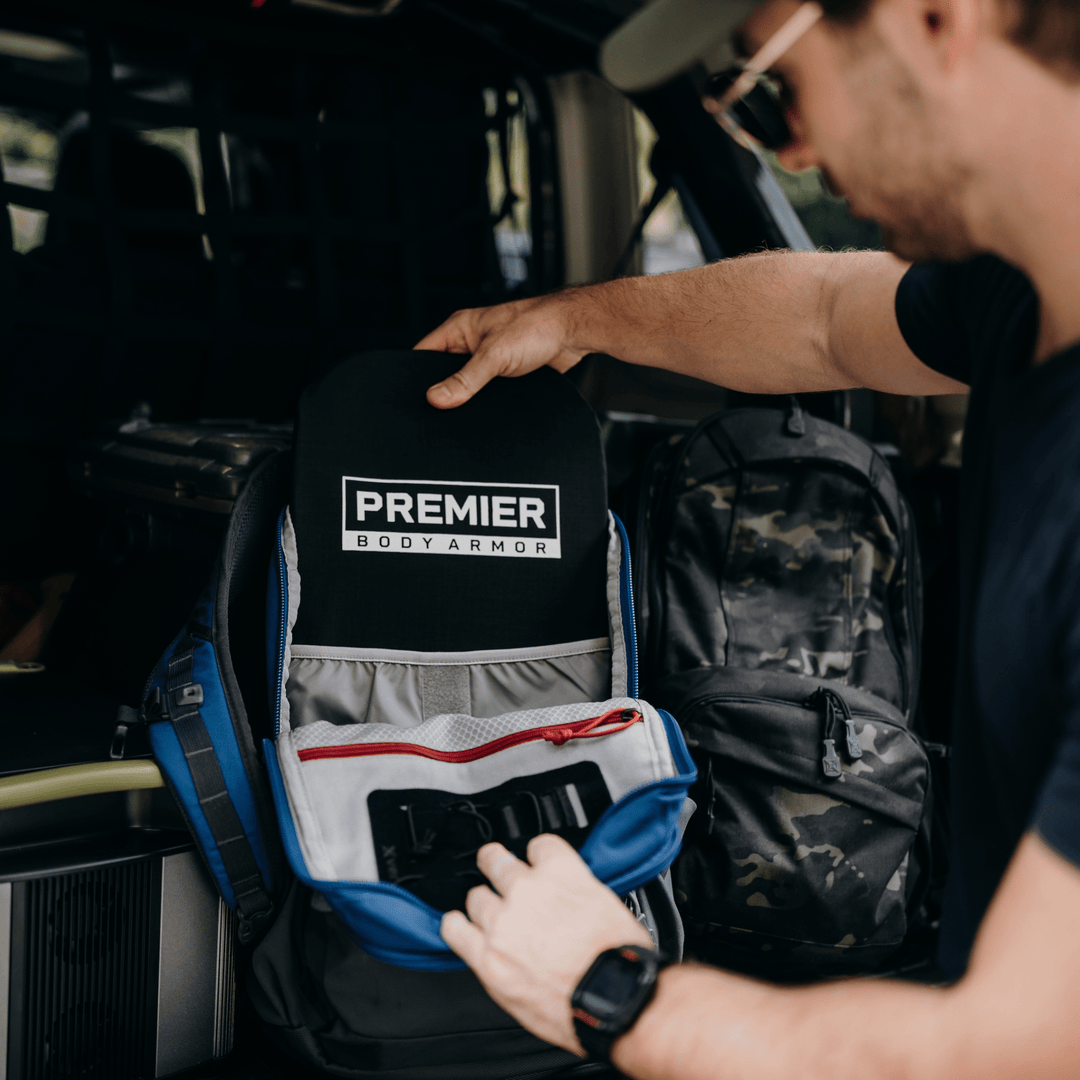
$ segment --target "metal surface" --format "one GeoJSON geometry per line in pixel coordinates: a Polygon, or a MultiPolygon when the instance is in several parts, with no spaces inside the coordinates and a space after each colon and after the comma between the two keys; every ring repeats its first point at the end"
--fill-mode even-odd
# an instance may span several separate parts
{"type": "MultiPolygon", "coordinates": [[[[566,283],[578,284],[607,279],[626,246],[640,207],[633,114],[629,101],[589,71],[575,71],[553,77],[548,82],[555,117],[562,204],[563,245],[566,283]]],[[[640,272],[640,250],[623,266],[623,273],[640,272]]]]}
{"type": "Polygon", "coordinates": [[[154,1076],[165,1076],[226,1053],[231,1048],[233,1007],[235,990],[232,956],[232,916],[216,893],[196,853],[190,852],[166,857],[162,862],[160,943],[158,952],[157,1033],[154,1076]]]}
{"type": "Polygon", "coordinates": [[[0,1080],[7,1080],[8,1023],[10,986],[11,902],[12,885],[8,883],[0,883],[0,1080]]]}
{"type": "Polygon", "coordinates": [[[101,762],[68,766],[34,772],[19,776],[0,778],[0,810],[32,805],[40,803],[114,791],[161,788],[165,785],[157,765],[151,760],[101,762]]]}
{"type": "Polygon", "coordinates": [[[233,1043],[235,1011],[235,934],[236,920],[223,901],[218,897],[218,939],[215,987],[214,1038],[214,1057],[219,1058],[230,1052],[233,1043]]]}
{"type": "Polygon", "coordinates": [[[234,917],[217,894],[196,852],[191,849],[69,873],[49,873],[0,883],[0,1080],[58,1080],[86,1069],[99,1069],[101,1077],[167,1076],[228,1053],[233,1043],[235,994],[234,917]]]}
{"type": "Polygon", "coordinates": [[[334,0],[291,0],[292,4],[304,7],[308,7],[327,11],[352,17],[371,18],[379,18],[384,17],[394,11],[400,4],[402,0],[386,0],[376,5],[367,6],[338,2],[334,0]]]}
{"type": "Polygon", "coordinates": [[[95,1075],[103,1080],[125,1080],[142,1074],[152,1042],[153,936],[156,924],[159,860],[146,860],[85,872],[44,876],[11,885],[11,944],[9,978],[9,1031],[7,1064],[10,1080],[66,1080],[70,1077],[95,1075]]]}

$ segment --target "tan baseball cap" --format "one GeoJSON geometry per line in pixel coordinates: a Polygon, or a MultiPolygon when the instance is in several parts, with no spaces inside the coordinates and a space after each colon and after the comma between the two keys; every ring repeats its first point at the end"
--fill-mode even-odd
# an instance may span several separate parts
{"type": "Polygon", "coordinates": [[[653,0],[628,19],[602,43],[599,59],[601,74],[619,90],[634,92],[652,89],[700,63],[713,72],[734,60],[729,44],[731,33],[763,0],[653,0]]]}

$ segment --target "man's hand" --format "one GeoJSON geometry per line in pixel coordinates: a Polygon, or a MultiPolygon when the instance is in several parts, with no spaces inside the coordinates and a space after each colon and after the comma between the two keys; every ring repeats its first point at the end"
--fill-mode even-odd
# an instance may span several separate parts
{"type": "Polygon", "coordinates": [[[520,376],[546,365],[565,373],[590,350],[574,346],[571,340],[571,305],[560,295],[512,302],[497,306],[459,311],[416,345],[415,349],[472,354],[471,359],[456,373],[427,391],[428,402],[438,408],[453,408],[465,403],[496,376],[520,376]]]}
{"type": "Polygon", "coordinates": [[[417,344],[416,348],[472,355],[461,370],[428,390],[428,402],[441,409],[462,405],[495,376],[520,376],[546,365],[564,373],[589,353],[607,354],[628,363],[674,371],[743,392],[771,394],[833,390],[861,386],[896,394],[960,393],[967,388],[922,364],[907,345],[896,319],[894,298],[907,265],[885,252],[802,253],[772,252],[728,260],[671,274],[629,278],[567,289],[549,296],[459,312],[417,344]]]}
{"type": "Polygon", "coordinates": [[[440,932],[450,948],[472,968],[494,1001],[536,1036],[580,1055],[584,1053],[574,1034],[570,1003],[572,991],[601,951],[626,944],[654,945],[649,934],[610,889],[598,881],[570,845],[555,835],[541,835],[530,841],[524,863],[498,843],[487,844],[478,851],[477,866],[498,892],[481,885],[469,891],[466,904],[468,918],[458,910],[445,913],[440,932]]]}

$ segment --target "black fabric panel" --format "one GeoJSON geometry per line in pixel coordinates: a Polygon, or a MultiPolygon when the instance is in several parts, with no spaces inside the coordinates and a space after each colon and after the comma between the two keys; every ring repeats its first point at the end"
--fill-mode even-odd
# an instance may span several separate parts
{"type": "Polygon", "coordinates": [[[283,905],[281,914],[254,954],[249,985],[252,1001],[269,1037],[284,1050],[327,1075],[358,1080],[523,1080],[591,1068],[565,1051],[557,1050],[526,1032],[492,1001],[471,971],[421,972],[380,962],[357,947],[340,919],[330,912],[313,908],[310,891],[294,883],[283,905]]]}
{"type": "MultiPolygon", "coordinates": [[[[593,412],[569,382],[548,368],[516,379],[497,379],[461,409],[440,412],[427,404],[424,390],[460,367],[461,356],[405,351],[366,352],[341,364],[303,394],[299,410],[292,510],[303,592],[293,639],[304,644],[442,651],[527,647],[606,636],[606,483],[599,429],[593,412]],[[499,485],[504,493],[521,484],[559,485],[560,559],[420,552],[426,535],[448,543],[445,529],[403,525],[400,517],[386,529],[408,529],[413,551],[343,550],[344,477],[434,482],[422,488],[402,484],[403,491],[437,490],[440,481],[499,485]]],[[[494,542],[529,544],[547,543],[531,528],[510,528],[494,542]]],[[[463,531],[485,533],[482,526],[456,522],[463,531]]],[[[550,532],[550,497],[544,508],[544,528],[550,532]]],[[[486,550],[497,531],[488,527],[483,541],[486,550]]]]}
{"type": "Polygon", "coordinates": [[[580,850],[593,826],[613,802],[598,764],[583,760],[567,767],[513,779],[496,787],[470,795],[427,789],[375,790],[367,796],[380,879],[406,888],[438,910],[464,909],[466,894],[473,886],[487,883],[475,865],[475,855],[482,845],[496,840],[524,860],[529,840],[542,833],[555,833],[580,850]],[[568,788],[576,793],[586,824],[581,827],[568,788]]]}
{"type": "Polygon", "coordinates": [[[245,917],[267,911],[269,906],[258,867],[230,797],[205,724],[197,711],[175,720],[175,730],[188,764],[203,811],[234,891],[239,911],[245,917]]]}
{"type": "Polygon", "coordinates": [[[257,751],[263,740],[274,736],[267,691],[266,621],[267,567],[272,564],[278,515],[287,501],[292,469],[291,451],[274,454],[257,466],[235,503],[223,544],[219,562],[213,630],[218,667],[239,749],[254,796],[271,875],[270,888],[280,891],[288,875],[269,784],[257,751]]]}

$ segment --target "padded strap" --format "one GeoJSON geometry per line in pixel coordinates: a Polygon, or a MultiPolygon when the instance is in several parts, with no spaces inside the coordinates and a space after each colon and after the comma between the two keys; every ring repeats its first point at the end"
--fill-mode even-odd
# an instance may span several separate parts
{"type": "Polygon", "coordinates": [[[241,941],[248,941],[272,913],[273,904],[265,888],[255,857],[231,799],[208,731],[198,707],[203,701],[202,687],[192,679],[194,641],[187,634],[178,644],[177,649],[169,660],[165,683],[164,710],[172,724],[189,768],[199,802],[219,853],[235,897],[240,922],[238,931],[241,941]]]}

